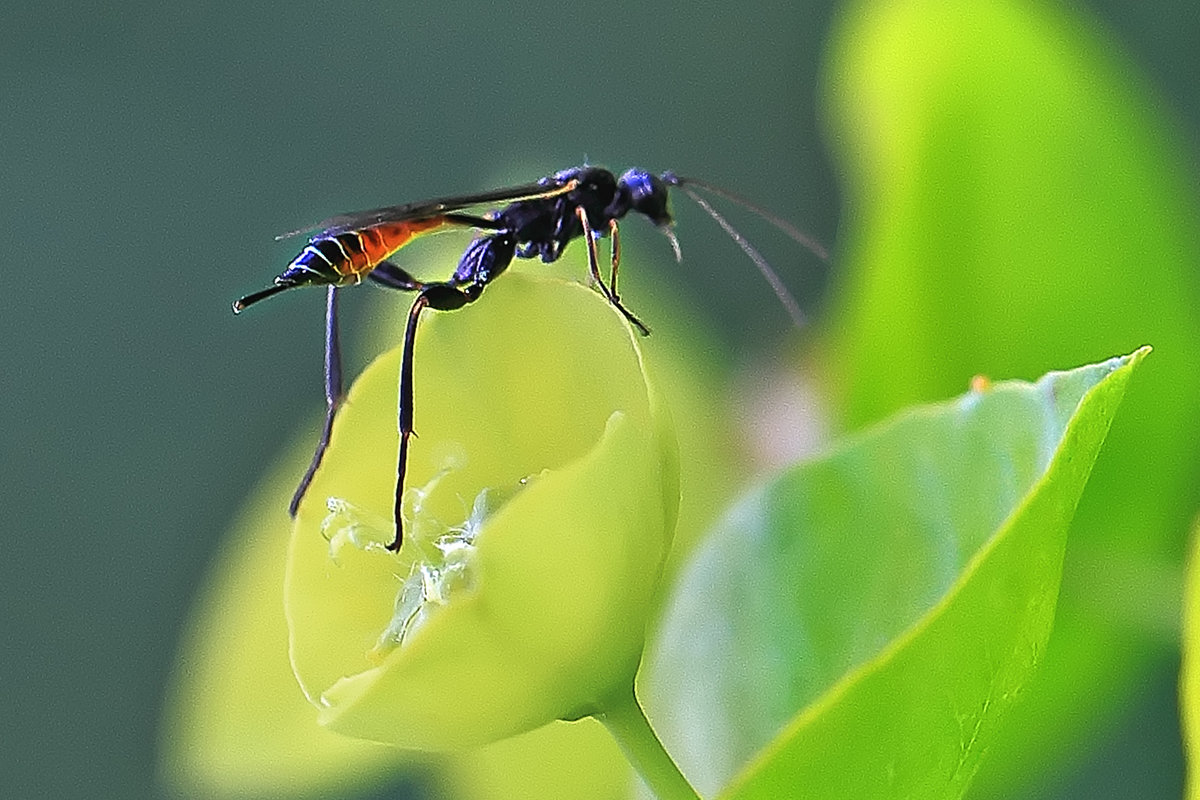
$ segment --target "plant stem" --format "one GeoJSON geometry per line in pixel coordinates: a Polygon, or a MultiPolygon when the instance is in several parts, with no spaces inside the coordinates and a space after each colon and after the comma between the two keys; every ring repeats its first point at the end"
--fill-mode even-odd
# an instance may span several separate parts
{"type": "Polygon", "coordinates": [[[699,795],[687,781],[663,746],[643,712],[631,685],[627,690],[613,694],[594,717],[604,725],[618,744],[631,764],[658,800],[700,800],[699,795]]]}

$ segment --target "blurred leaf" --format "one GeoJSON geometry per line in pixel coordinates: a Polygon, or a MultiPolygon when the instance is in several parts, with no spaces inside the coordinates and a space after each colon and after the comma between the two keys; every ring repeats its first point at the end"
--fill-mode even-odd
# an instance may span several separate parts
{"type": "Polygon", "coordinates": [[[173,684],[167,704],[161,755],[163,778],[180,796],[206,798],[316,795],[335,790],[341,796],[428,761],[427,755],[418,760],[390,748],[341,736],[316,725],[314,711],[298,687],[287,656],[288,635],[283,605],[283,585],[288,535],[292,524],[285,505],[311,453],[312,441],[306,436],[263,480],[230,530],[225,547],[194,610],[175,668],[173,684]]]}
{"type": "Polygon", "coordinates": [[[830,385],[851,428],[910,404],[945,395],[977,373],[1034,376],[1053,364],[1082,362],[1097,352],[1122,352],[1149,340],[1159,353],[1137,382],[1081,502],[1064,570],[1061,615],[1045,663],[977,787],[1008,797],[1014,776],[1062,759],[1064,748],[1092,734],[1099,717],[1127,700],[1132,679],[1153,654],[1165,655],[1179,601],[1140,579],[1177,570],[1200,471],[1200,223],[1184,160],[1159,110],[1143,96],[1113,44],[1056,5],[999,0],[966,4],[937,0],[859,3],[843,23],[832,57],[829,100],[849,196],[840,289],[825,344],[830,385]]]}
{"type": "Polygon", "coordinates": [[[910,411],[848,442],[827,457],[793,468],[743,500],[698,550],[675,593],[643,686],[655,727],[698,790],[712,795],[754,756],[758,756],[722,797],[960,797],[1008,707],[1040,658],[1053,620],[1067,527],[1132,370],[1148,350],[1066,373],[1051,373],[1034,385],[1014,381],[971,393],[955,402],[910,411]]]}

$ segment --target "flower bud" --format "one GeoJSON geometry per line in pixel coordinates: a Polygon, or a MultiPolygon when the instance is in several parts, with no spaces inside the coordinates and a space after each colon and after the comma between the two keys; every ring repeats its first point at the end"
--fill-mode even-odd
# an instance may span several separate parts
{"type": "Polygon", "coordinates": [[[428,313],[417,334],[415,357],[415,435],[410,443],[405,540],[400,554],[389,553],[397,445],[396,406],[399,347],[376,360],[355,383],[340,414],[324,461],[298,513],[290,549],[286,591],[293,669],[324,724],[342,733],[412,748],[438,750],[475,746],[593,711],[613,691],[630,685],[640,660],[646,625],[674,526],[678,500],[678,466],[670,420],[643,372],[639,349],[625,322],[597,294],[575,284],[511,275],[489,287],[483,300],[453,314],[428,313]]]}

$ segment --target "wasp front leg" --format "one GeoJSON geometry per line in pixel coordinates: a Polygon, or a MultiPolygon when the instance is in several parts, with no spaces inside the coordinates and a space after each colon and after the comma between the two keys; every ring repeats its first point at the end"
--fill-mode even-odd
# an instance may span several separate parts
{"type": "MultiPolygon", "coordinates": [[[[600,273],[598,252],[595,232],[590,223],[586,212],[581,205],[575,210],[581,224],[587,249],[590,274],[604,296],[621,314],[645,336],[650,335],[650,329],[621,303],[614,290],[605,284],[600,273]]],[[[614,264],[612,275],[615,281],[616,268],[614,264]]]]}
{"type": "Polygon", "coordinates": [[[610,247],[611,263],[609,287],[612,295],[615,299],[619,300],[619,296],[617,286],[617,276],[621,255],[618,223],[616,219],[609,219],[610,239],[610,247]]]}

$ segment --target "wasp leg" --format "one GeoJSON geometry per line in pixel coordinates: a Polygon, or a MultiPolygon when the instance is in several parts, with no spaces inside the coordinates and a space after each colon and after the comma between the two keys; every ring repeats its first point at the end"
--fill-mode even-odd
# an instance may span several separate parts
{"type": "Polygon", "coordinates": [[[343,400],[342,373],[337,316],[337,286],[328,286],[327,293],[325,339],[325,360],[324,364],[325,378],[326,414],[321,436],[309,466],[294,493],[289,506],[289,513],[293,518],[297,513],[298,507],[309,487],[328,447],[334,420],[343,400]]]}
{"type": "Polygon", "coordinates": [[[617,219],[614,218],[609,220],[610,240],[611,266],[609,288],[613,297],[617,300],[620,300],[617,288],[617,275],[621,254],[617,219]]]}
{"type": "Polygon", "coordinates": [[[404,270],[393,263],[388,261],[382,261],[366,276],[372,281],[388,288],[404,291],[419,291],[426,285],[419,281],[404,270]]]}
{"type": "Polygon", "coordinates": [[[416,333],[421,312],[427,308],[442,311],[456,310],[478,299],[487,284],[505,270],[515,255],[516,242],[510,232],[502,232],[476,240],[465,252],[453,277],[445,282],[422,284],[418,295],[410,310],[406,326],[399,382],[398,419],[399,443],[394,504],[395,538],[386,548],[393,552],[399,552],[403,539],[402,499],[405,487],[409,439],[413,434],[414,405],[413,372],[416,333]]]}
{"type": "Polygon", "coordinates": [[[575,210],[581,223],[588,252],[589,269],[592,277],[606,299],[632,324],[645,336],[650,335],[650,329],[622,304],[614,292],[604,283],[600,273],[595,231],[591,227],[585,210],[580,206],[575,210]]]}
{"type": "Polygon", "coordinates": [[[399,552],[403,537],[402,500],[407,462],[408,442],[413,432],[413,402],[412,373],[415,338],[417,323],[421,313],[429,304],[428,295],[423,291],[415,300],[410,310],[405,335],[399,384],[398,426],[400,435],[394,505],[395,538],[386,548],[393,552],[399,552]]]}

